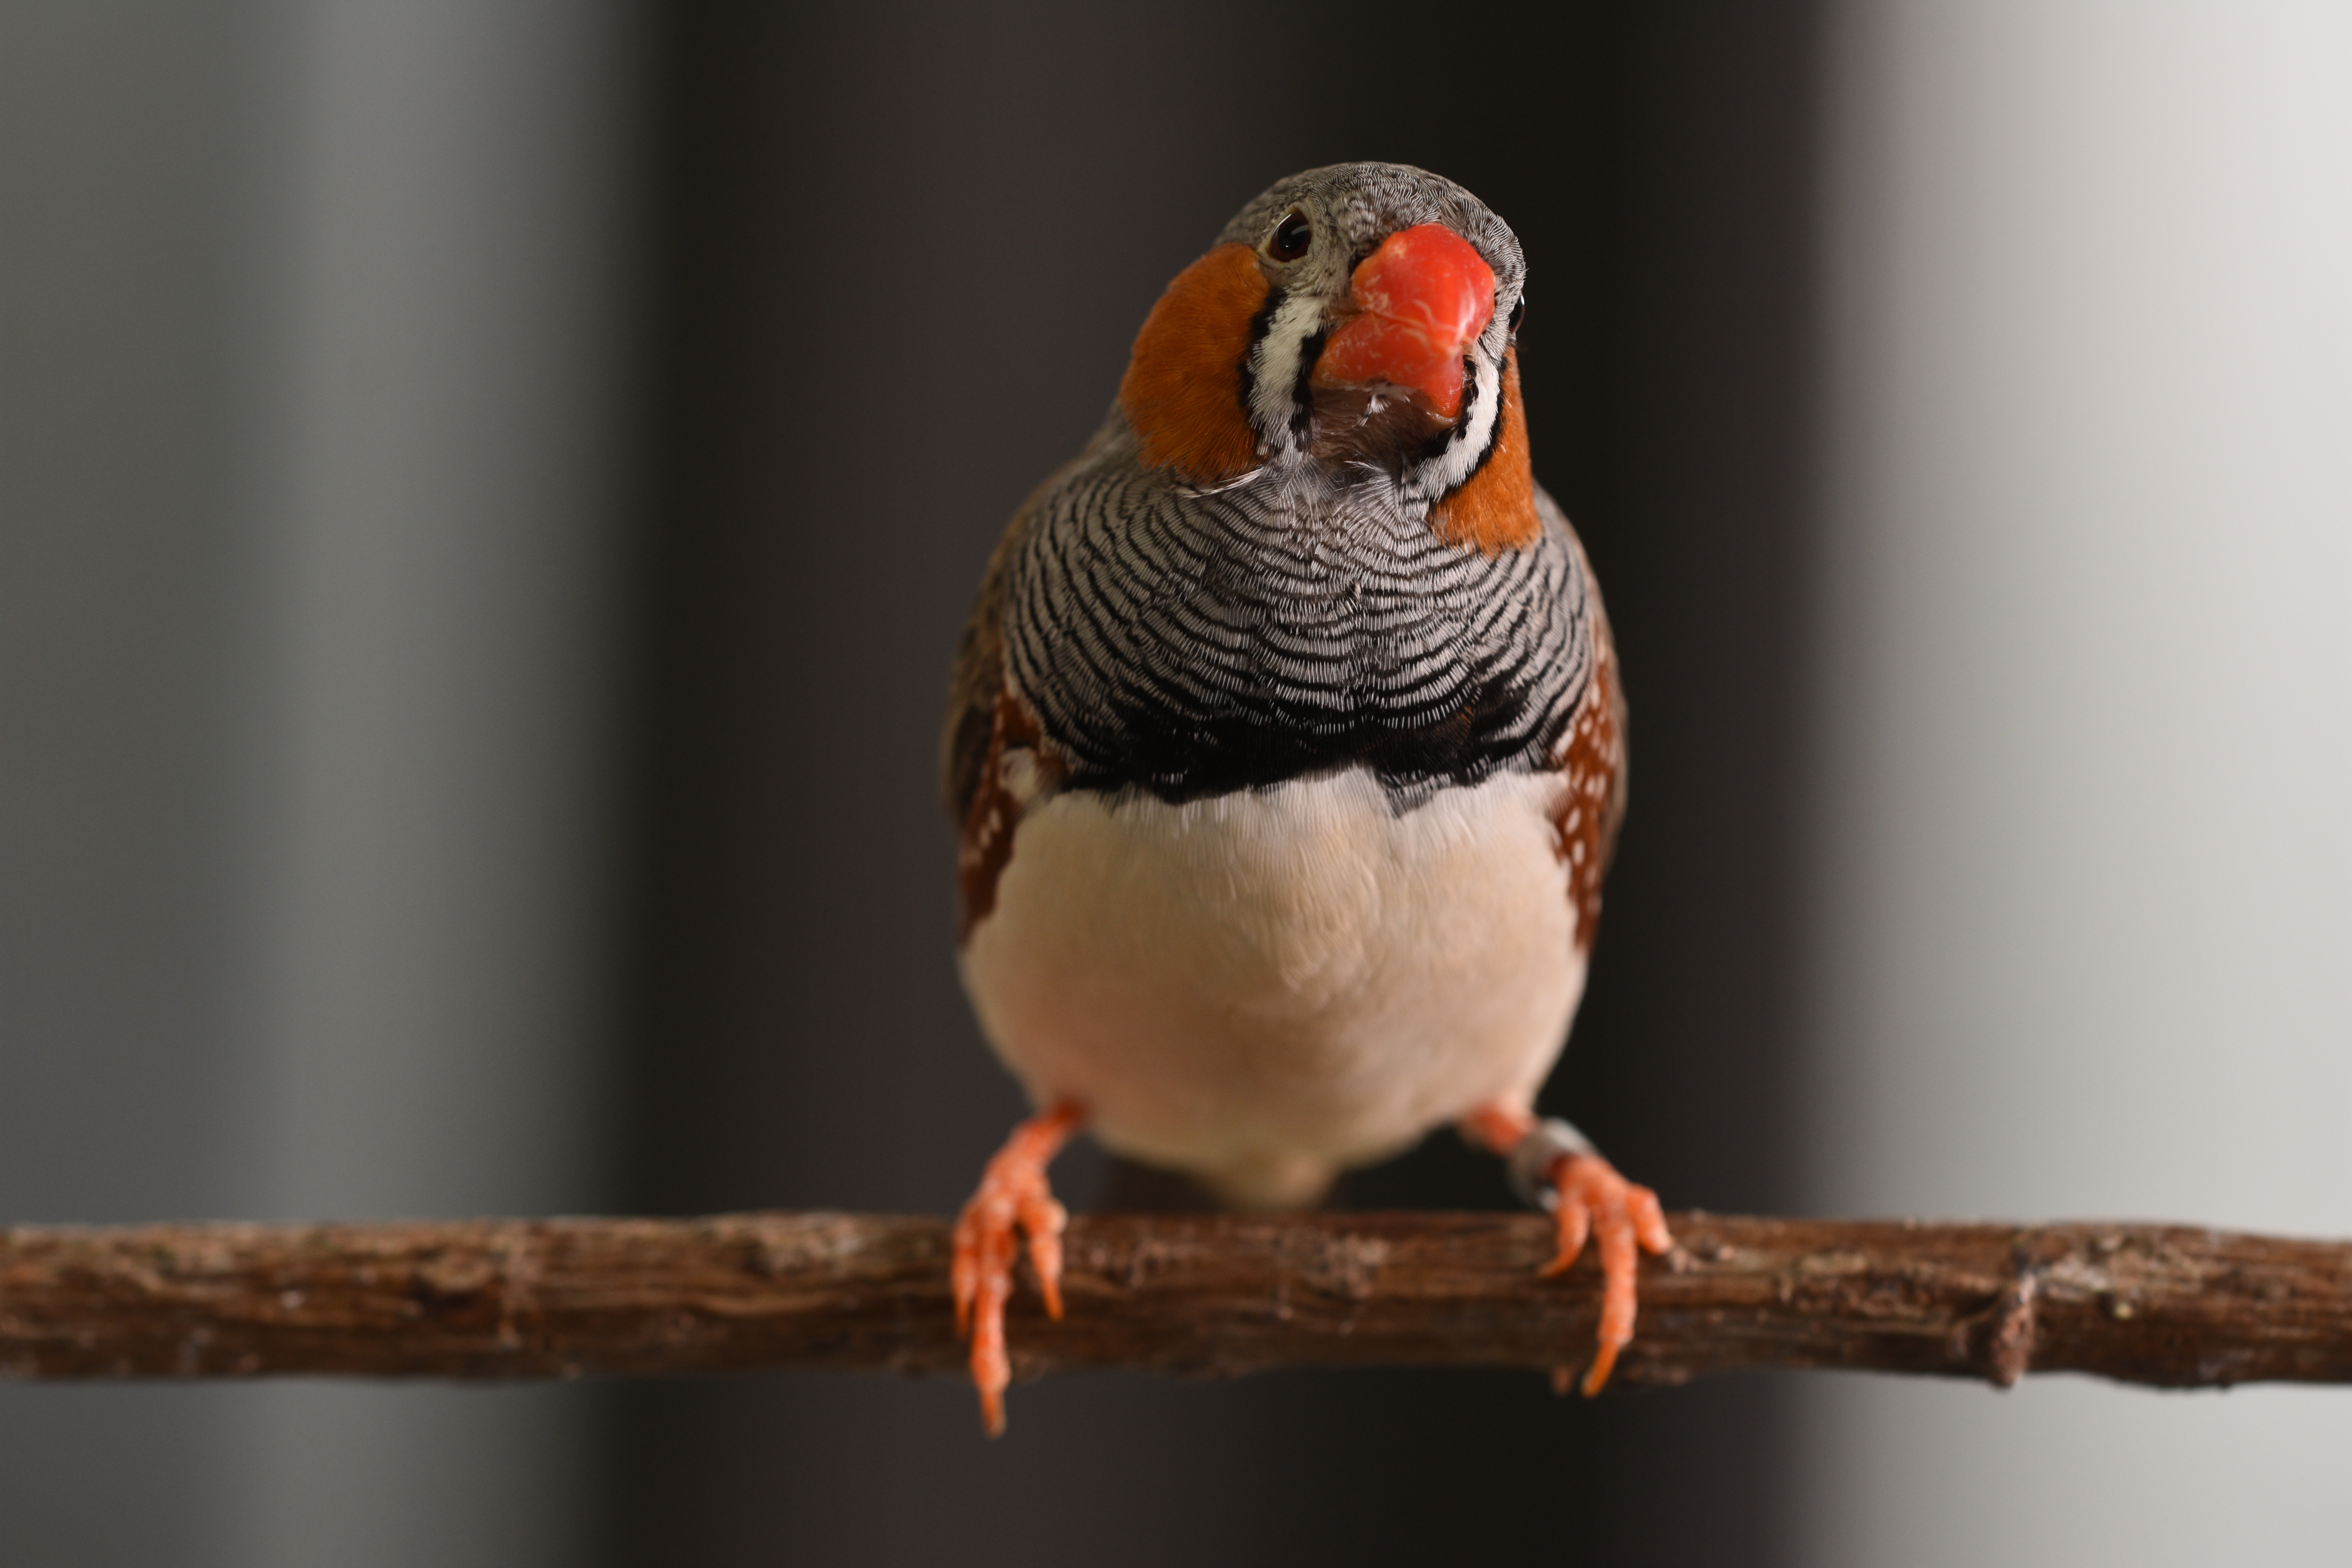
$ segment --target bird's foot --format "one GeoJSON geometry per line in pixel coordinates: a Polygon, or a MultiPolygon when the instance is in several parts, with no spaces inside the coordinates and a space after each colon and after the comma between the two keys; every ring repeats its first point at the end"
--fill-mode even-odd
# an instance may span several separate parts
{"type": "Polygon", "coordinates": [[[1657,1197],[1652,1189],[1629,1182],[1597,1152],[1562,1155],[1550,1173],[1558,1240],[1556,1257],[1539,1272],[1547,1278],[1563,1273],[1576,1261],[1589,1236],[1597,1242],[1604,1283],[1597,1352],[1580,1384],[1583,1394],[1595,1395],[1606,1384],[1621,1349],[1633,1339],[1636,1314],[1638,1248],[1661,1256],[1674,1246],[1657,1197]]]}
{"type": "Polygon", "coordinates": [[[985,1168],[977,1190],[962,1209],[954,1231],[951,1279],[958,1333],[969,1336],[971,1370],[989,1436],[1000,1436],[1004,1427],[1003,1394],[1011,1379],[1004,1331],[1004,1308],[1010,1295],[1016,1248],[1015,1227],[1027,1237],[1029,1254],[1049,1316],[1061,1318],[1062,1236],[1067,1211],[1052,1196],[1045,1168],[1084,1117],[1076,1105],[1062,1100],[1024,1121],[985,1168]]]}
{"type": "Polygon", "coordinates": [[[1604,1286],[1597,1352],[1580,1384],[1585,1395],[1597,1394],[1607,1383],[1621,1349],[1633,1339],[1636,1314],[1639,1251],[1663,1256],[1674,1246],[1654,1192],[1626,1180],[1568,1123],[1555,1120],[1538,1121],[1528,1112],[1489,1107],[1474,1113],[1464,1124],[1470,1138],[1506,1157],[1513,1178],[1523,1193],[1555,1214],[1557,1242],[1555,1256],[1539,1272],[1548,1279],[1570,1268],[1590,1238],[1597,1242],[1604,1286]]]}

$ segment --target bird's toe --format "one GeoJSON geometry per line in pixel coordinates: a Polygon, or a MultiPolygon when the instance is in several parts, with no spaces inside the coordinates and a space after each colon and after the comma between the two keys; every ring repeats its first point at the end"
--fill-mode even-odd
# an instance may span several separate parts
{"type": "Polygon", "coordinates": [[[984,1425],[992,1436],[1004,1428],[1003,1394],[1012,1376],[1003,1321],[1020,1237],[1024,1236],[1048,1314],[1061,1317],[1062,1234],[1067,1211],[1052,1195],[1045,1167],[1082,1119],[1076,1107],[1064,1101],[1024,1121],[987,1165],[977,1190],[963,1207],[954,1230],[950,1278],[958,1331],[970,1337],[970,1371],[980,1398],[984,1425]]]}

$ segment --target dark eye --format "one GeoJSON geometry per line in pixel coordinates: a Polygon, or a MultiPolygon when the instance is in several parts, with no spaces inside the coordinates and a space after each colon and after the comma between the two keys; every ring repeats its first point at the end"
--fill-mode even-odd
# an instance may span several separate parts
{"type": "Polygon", "coordinates": [[[1507,316],[1507,329],[1509,333],[1516,335],[1520,327],[1526,312],[1526,300],[1523,294],[1514,304],[1507,316]]]}
{"type": "Polygon", "coordinates": [[[1268,241],[1268,254],[1274,260],[1285,262],[1295,261],[1307,254],[1313,237],[1311,224],[1304,213],[1293,211],[1281,220],[1268,241]]]}

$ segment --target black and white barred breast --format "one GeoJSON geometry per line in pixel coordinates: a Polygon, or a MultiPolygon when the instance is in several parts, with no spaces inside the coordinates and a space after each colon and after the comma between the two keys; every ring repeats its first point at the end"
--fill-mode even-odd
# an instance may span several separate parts
{"type": "Polygon", "coordinates": [[[1386,476],[1368,470],[1358,483],[1306,464],[1205,492],[1134,461],[1132,439],[1115,427],[1039,498],[1001,565],[1003,673],[1067,768],[1063,787],[1114,792],[1135,788],[1173,804],[1354,766],[1368,770],[1402,812],[1447,784],[1473,784],[1497,773],[1556,769],[1564,737],[1595,667],[1595,605],[1581,553],[1557,507],[1538,492],[1543,535],[1531,548],[1495,552],[1447,542],[1397,504],[1386,476]]]}

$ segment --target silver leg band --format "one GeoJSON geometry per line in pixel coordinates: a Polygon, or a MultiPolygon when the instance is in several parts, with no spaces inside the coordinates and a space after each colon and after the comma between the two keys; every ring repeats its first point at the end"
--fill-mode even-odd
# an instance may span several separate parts
{"type": "Polygon", "coordinates": [[[1506,1164],[1513,1189],[1529,1205],[1549,1211],[1557,1206],[1559,1194],[1548,1178],[1556,1163],[1565,1155],[1598,1153],[1591,1143],[1573,1125],[1556,1118],[1542,1119],[1512,1148],[1506,1164]]]}

